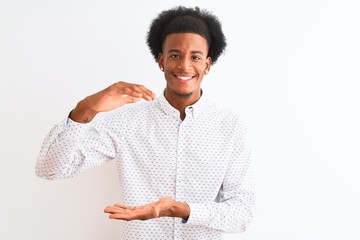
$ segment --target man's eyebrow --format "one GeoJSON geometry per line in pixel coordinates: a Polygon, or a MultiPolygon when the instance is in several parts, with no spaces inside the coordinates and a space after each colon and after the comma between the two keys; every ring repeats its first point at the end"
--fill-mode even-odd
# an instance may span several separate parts
{"type": "MultiPolygon", "coordinates": [[[[196,54],[205,55],[202,51],[196,50],[192,51],[191,50],[191,54],[196,54]]],[[[180,51],[176,49],[171,49],[166,52],[168,53],[180,53],[180,51]]]]}

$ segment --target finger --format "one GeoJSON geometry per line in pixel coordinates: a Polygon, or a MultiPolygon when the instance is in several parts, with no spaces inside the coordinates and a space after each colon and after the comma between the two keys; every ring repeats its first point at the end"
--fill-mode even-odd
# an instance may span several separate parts
{"type": "Polygon", "coordinates": [[[111,214],[109,215],[109,219],[125,220],[127,221],[134,220],[137,218],[133,217],[135,216],[128,213],[124,213],[118,214],[120,213],[114,213],[116,214],[111,214]]]}
{"type": "Polygon", "coordinates": [[[120,208],[119,208],[112,206],[107,206],[104,210],[105,213],[115,213],[120,211],[120,208]]]}
{"type": "Polygon", "coordinates": [[[138,87],[142,90],[143,94],[143,97],[147,98],[145,99],[148,100],[154,100],[156,98],[156,94],[147,88],[142,85],[141,85],[138,87]]]}
{"type": "Polygon", "coordinates": [[[109,217],[110,219],[127,220],[125,221],[136,220],[146,220],[154,218],[157,218],[159,215],[159,213],[157,209],[153,208],[135,208],[137,209],[133,210],[126,209],[120,212],[115,212],[110,214],[109,217]]]}
{"type": "Polygon", "coordinates": [[[141,97],[146,100],[151,101],[149,100],[154,100],[156,98],[156,94],[154,93],[150,90],[145,87],[146,86],[140,85],[132,85],[130,89],[131,90],[138,93],[141,93],[142,95],[141,97]]]}
{"type": "Polygon", "coordinates": [[[124,89],[124,93],[122,93],[122,100],[127,103],[133,103],[138,101],[142,99],[150,101],[152,98],[143,93],[138,91],[138,90],[135,91],[129,88],[125,88],[127,89],[124,89]]]}
{"type": "Polygon", "coordinates": [[[144,86],[140,84],[126,83],[128,82],[119,81],[121,82],[118,82],[113,85],[117,92],[121,94],[125,94],[136,98],[140,97],[146,100],[154,100],[156,97],[156,95],[150,90],[144,86]],[[140,93],[141,95],[141,96],[139,95],[140,93]]]}
{"type": "Polygon", "coordinates": [[[126,209],[130,209],[134,210],[136,208],[133,206],[131,206],[120,203],[117,203],[113,205],[116,207],[126,209]]]}
{"type": "Polygon", "coordinates": [[[141,98],[143,97],[143,93],[139,90],[134,89],[134,87],[128,87],[124,89],[122,93],[123,95],[135,98],[141,98]]]}
{"type": "Polygon", "coordinates": [[[123,95],[122,100],[123,102],[128,103],[133,103],[137,102],[142,99],[142,95],[141,97],[134,97],[127,95],[123,95]]]}
{"type": "Polygon", "coordinates": [[[124,204],[116,204],[112,206],[107,206],[104,210],[105,213],[116,214],[128,213],[134,211],[135,209],[136,208],[132,206],[128,206],[124,204]]]}
{"type": "Polygon", "coordinates": [[[138,211],[136,212],[134,209],[134,207],[128,206],[121,204],[124,208],[120,207],[113,206],[109,206],[105,208],[104,212],[110,214],[109,217],[110,219],[127,220],[127,221],[132,220],[139,219],[143,218],[142,213],[138,211]]]}

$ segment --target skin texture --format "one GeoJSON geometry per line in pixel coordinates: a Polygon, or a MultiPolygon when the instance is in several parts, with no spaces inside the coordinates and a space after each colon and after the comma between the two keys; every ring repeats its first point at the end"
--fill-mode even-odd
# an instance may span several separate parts
{"type": "MultiPolygon", "coordinates": [[[[179,110],[181,119],[185,119],[185,108],[190,105],[194,104],[200,97],[201,93],[201,83],[204,76],[209,72],[211,64],[211,59],[208,55],[208,46],[207,42],[202,36],[192,33],[175,33],[167,36],[163,45],[163,51],[159,54],[158,59],[159,67],[163,71],[166,82],[165,97],[173,107],[179,110]]],[[[143,85],[124,82],[120,81],[80,101],[70,115],[71,120],[81,123],[85,123],[89,122],[95,117],[97,113],[110,111],[127,104],[135,103],[143,99],[148,101],[156,98],[155,94],[143,85]]],[[[191,213],[187,203],[174,201],[171,197],[166,196],[155,202],[149,203],[142,206],[129,206],[119,203],[107,206],[103,211],[109,215],[109,219],[128,220],[144,220],[161,217],[177,217],[187,219],[191,213]]]]}

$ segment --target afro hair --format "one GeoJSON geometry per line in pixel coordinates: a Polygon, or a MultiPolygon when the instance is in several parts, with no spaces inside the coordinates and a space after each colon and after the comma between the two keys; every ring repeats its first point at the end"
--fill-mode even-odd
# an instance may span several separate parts
{"type": "Polygon", "coordinates": [[[167,36],[174,33],[194,33],[200,35],[206,39],[209,47],[208,55],[212,60],[212,65],[216,62],[218,58],[225,50],[227,44],[226,39],[222,30],[220,22],[216,16],[206,10],[202,10],[198,7],[193,8],[189,8],[181,6],[177,6],[168,10],[163,11],[154,19],[152,21],[149,28],[146,39],[147,44],[156,62],[158,61],[158,56],[162,51],[162,46],[167,36]]]}

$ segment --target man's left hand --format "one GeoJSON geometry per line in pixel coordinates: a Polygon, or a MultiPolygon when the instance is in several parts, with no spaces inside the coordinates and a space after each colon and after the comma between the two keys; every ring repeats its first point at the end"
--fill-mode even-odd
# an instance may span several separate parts
{"type": "Polygon", "coordinates": [[[159,200],[155,202],[140,206],[130,206],[119,203],[115,204],[112,206],[107,206],[104,210],[105,213],[110,213],[109,218],[112,219],[124,220],[128,221],[135,220],[145,220],[162,217],[177,217],[185,219],[188,219],[190,212],[190,208],[186,203],[174,201],[171,197],[164,197],[159,200]]]}

